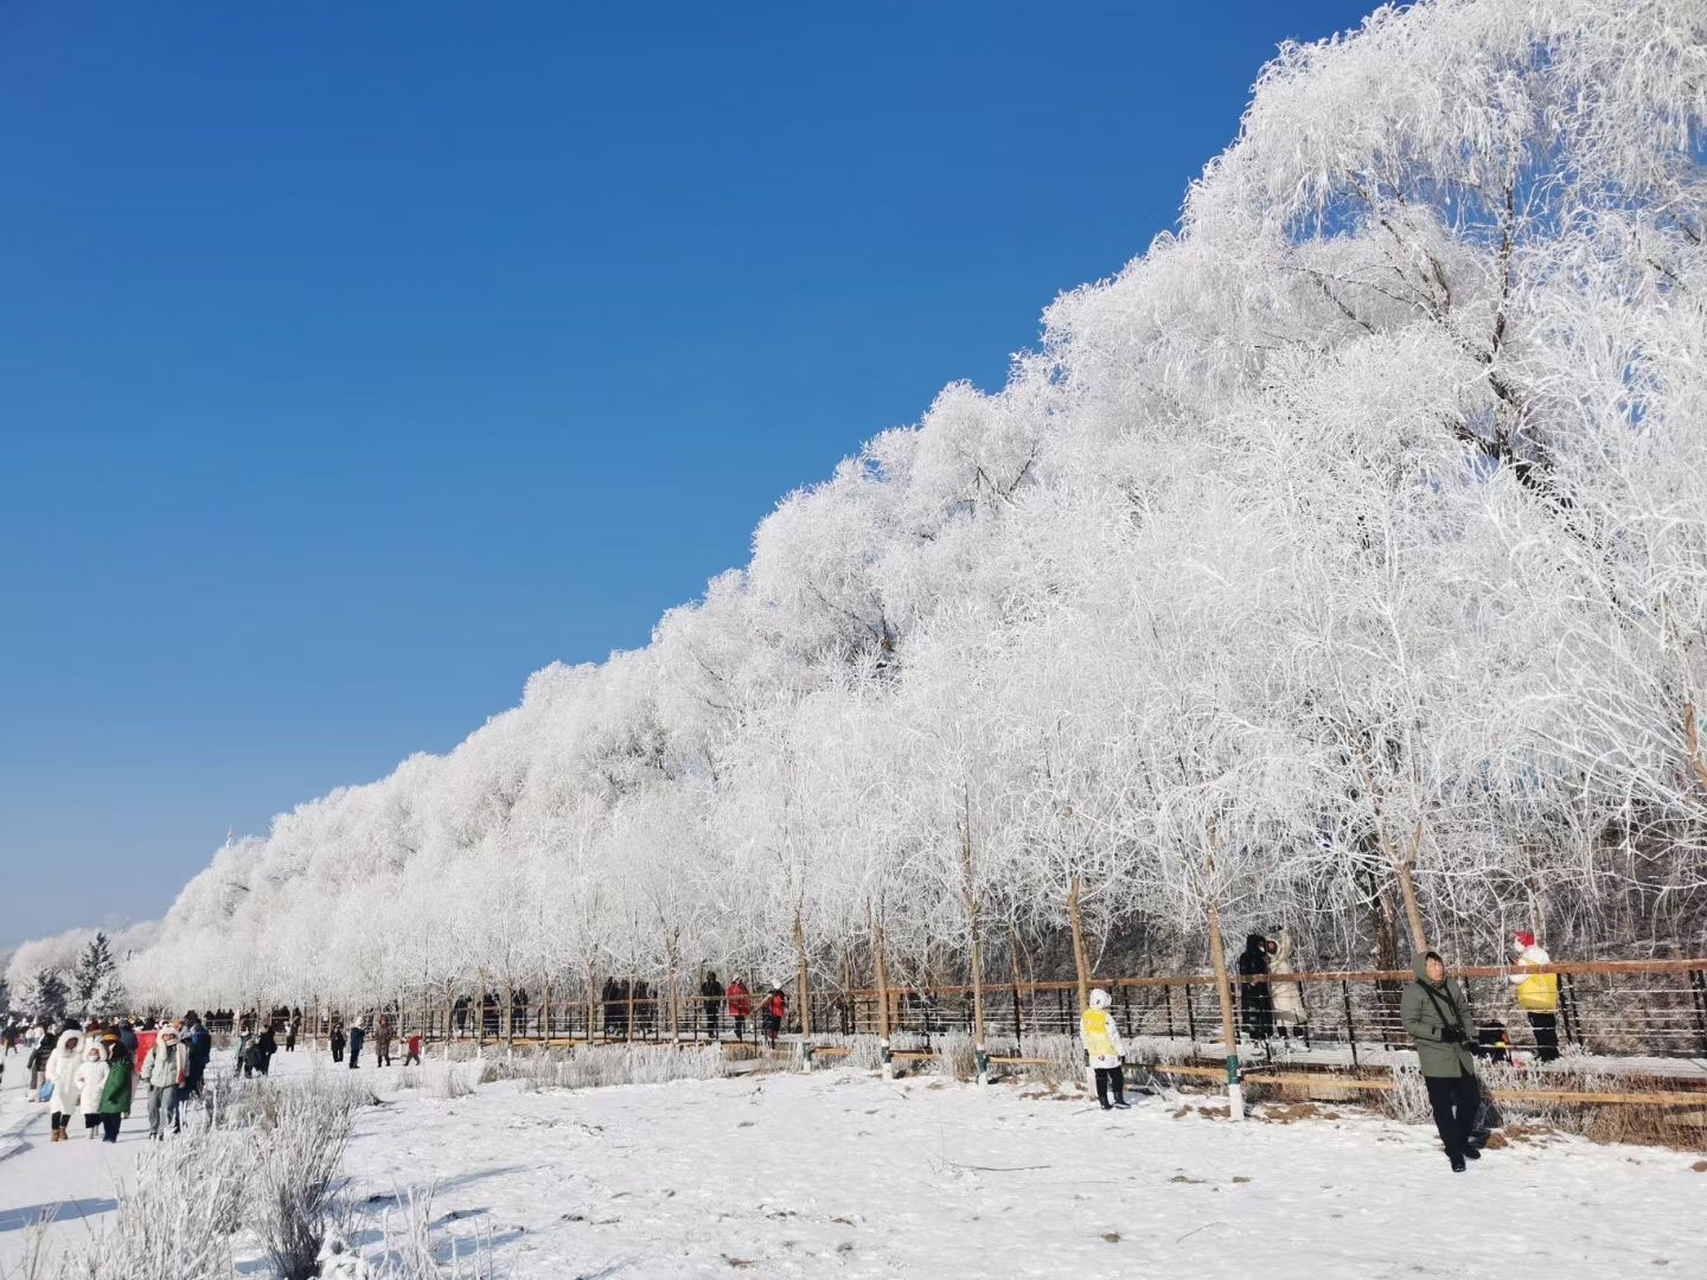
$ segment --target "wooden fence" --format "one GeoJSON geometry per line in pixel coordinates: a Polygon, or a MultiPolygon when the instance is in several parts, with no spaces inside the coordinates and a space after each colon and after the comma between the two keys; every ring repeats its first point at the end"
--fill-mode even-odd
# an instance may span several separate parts
{"type": "MultiPolygon", "coordinates": [[[[1561,1047],[1603,1057],[1685,1059],[1707,1056],[1707,958],[1561,963],[1523,970],[1559,975],[1558,1039],[1561,1047]]],[[[369,1033],[383,1015],[401,1035],[419,1033],[427,1040],[691,1041],[759,1039],[758,993],[752,999],[754,1014],[736,1023],[725,1004],[683,992],[672,1003],[661,996],[589,1002],[582,996],[549,1004],[473,1004],[453,1010],[427,1003],[365,1012],[369,1033]]],[[[1253,979],[1253,985],[1297,983],[1306,1015],[1300,1025],[1281,1025],[1239,998],[1241,1055],[1260,1062],[1278,1045],[1287,1050],[1338,1047],[1353,1071],[1377,1050],[1406,1049],[1410,1042],[1399,1021],[1399,1000],[1410,971],[1298,972],[1253,979]]],[[[1212,973],[1096,978],[1092,984],[1110,990],[1120,1026],[1127,1037],[1151,1037],[1192,1046],[1220,1041],[1221,1030],[1212,973]]],[[[1065,980],[984,985],[986,1043],[993,1054],[1023,1058],[1028,1037],[1077,1035],[1077,983],[1065,980]]],[[[929,1051],[934,1037],[972,1030],[972,987],[962,984],[896,987],[888,992],[891,1031],[929,1051]]],[[[1508,966],[1478,966],[1452,970],[1464,983],[1476,1027],[1489,1037],[1495,1027],[1519,1054],[1535,1049],[1529,1021],[1516,1004],[1508,966]]],[[[811,1025],[814,1035],[875,1036],[881,1024],[876,990],[824,987],[811,991],[811,1025]]],[[[324,1012],[304,1033],[325,1035],[332,1017],[324,1012]]],[[[799,1031],[798,1012],[792,999],[784,1031],[799,1031]]]]}

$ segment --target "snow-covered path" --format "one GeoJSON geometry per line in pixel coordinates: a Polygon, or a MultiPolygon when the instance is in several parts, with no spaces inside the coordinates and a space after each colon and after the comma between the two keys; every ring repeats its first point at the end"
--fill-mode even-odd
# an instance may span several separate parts
{"type": "MultiPolygon", "coordinates": [[[[441,1232],[489,1235],[517,1277],[838,1276],[857,1277],[1265,1277],[1513,1277],[1589,1280],[1641,1275],[1707,1277],[1707,1246],[1699,1232],[1707,1179],[1683,1153],[1555,1140],[1491,1151],[1465,1175],[1451,1175],[1429,1131],[1360,1116],[1237,1125],[1154,1099],[1108,1117],[1083,1103],[1001,1085],[987,1091],[929,1079],[892,1083],[841,1071],[531,1094],[509,1081],[453,1101],[394,1087],[398,1073],[365,1071],[383,1088],[387,1105],[360,1112],[346,1167],[358,1195],[376,1197],[437,1183],[432,1212],[441,1232]]],[[[138,1138],[130,1134],[117,1151],[80,1140],[56,1149],[35,1138],[0,1165],[0,1267],[16,1264],[29,1207],[72,1196],[98,1215],[138,1138]]],[[[8,1089],[0,1124],[15,1119],[22,1092],[8,1089]]]]}
{"type": "Polygon", "coordinates": [[[115,1188],[133,1172],[136,1154],[146,1148],[146,1121],[127,1124],[116,1147],[85,1138],[80,1126],[69,1142],[51,1145],[48,1106],[30,1100],[25,1090],[15,1085],[9,1068],[6,1088],[0,1092],[0,1277],[21,1260],[31,1226],[50,1213],[56,1222],[55,1236],[63,1242],[116,1209],[115,1188]]]}

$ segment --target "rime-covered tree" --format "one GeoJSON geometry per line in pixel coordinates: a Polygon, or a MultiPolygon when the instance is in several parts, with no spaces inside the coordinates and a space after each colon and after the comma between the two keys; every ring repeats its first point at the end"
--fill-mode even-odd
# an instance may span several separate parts
{"type": "MultiPolygon", "coordinates": [[[[1212,926],[1288,922],[1316,949],[1399,965],[1405,944],[1441,936],[1488,953],[1511,923],[1541,924],[1579,956],[1660,936],[1688,948],[1707,943],[1707,245],[1707,7],[1695,0],[1428,0],[1380,9],[1345,37],[1283,47],[1260,75],[1235,140],[1186,192],[1179,223],[1114,276],[1058,297],[999,392],[948,386],[914,426],[881,431],[821,483],[790,494],[757,528],[751,560],[663,618],[645,649],[535,674],[520,701],[443,757],[416,756],[380,782],[331,792],[216,852],[126,971],[133,989],[159,1000],[350,999],[430,987],[438,1004],[482,981],[531,984],[569,968],[586,987],[616,971],[661,980],[708,957],[814,983],[852,964],[961,979],[1032,942],[1090,976],[1099,940],[1134,925],[1174,963],[1202,964],[1212,926]]],[[[18,988],[44,966],[69,967],[87,932],[21,946],[8,972],[18,988]]]]}
{"type": "Polygon", "coordinates": [[[98,930],[84,947],[71,974],[71,995],[76,1007],[85,1014],[106,1011],[108,1007],[102,1002],[112,995],[117,973],[117,965],[108,935],[98,930]]]}
{"type": "Polygon", "coordinates": [[[67,982],[61,973],[54,969],[43,968],[35,975],[29,992],[28,1001],[35,1014],[47,1023],[58,1023],[67,1016],[70,991],[67,982]]]}

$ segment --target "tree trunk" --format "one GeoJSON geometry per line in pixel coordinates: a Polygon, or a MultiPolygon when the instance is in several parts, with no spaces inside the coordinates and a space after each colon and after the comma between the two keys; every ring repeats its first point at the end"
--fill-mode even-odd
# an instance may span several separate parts
{"type": "Polygon", "coordinates": [[[1218,904],[1212,893],[1208,902],[1208,927],[1210,952],[1218,993],[1226,1058],[1230,1117],[1241,1121],[1244,1117],[1237,1048],[1237,1035],[1231,986],[1224,953],[1218,904]]]}
{"type": "Polygon", "coordinates": [[[985,1038],[981,944],[978,916],[975,909],[969,918],[970,928],[970,958],[972,982],[974,1022],[974,1046],[977,1080],[980,1085],[988,1084],[988,1062],[985,1038]]]}
{"type": "Polygon", "coordinates": [[[969,796],[963,788],[963,814],[960,855],[963,884],[963,899],[968,918],[970,937],[970,954],[974,1020],[973,1033],[977,1080],[980,1085],[988,1084],[988,1060],[985,1038],[979,909],[970,823],[969,796]]]}
{"type": "Polygon", "coordinates": [[[800,1051],[803,1066],[810,1067],[812,1058],[812,1050],[810,1042],[812,1031],[809,968],[800,906],[797,904],[794,920],[794,937],[797,953],[797,1004],[801,1038],[800,1051]]]}
{"type": "Polygon", "coordinates": [[[878,995],[878,1026],[880,1041],[879,1045],[883,1077],[887,1079],[893,1078],[893,1065],[891,1047],[891,1014],[883,926],[878,923],[868,900],[867,908],[868,924],[872,931],[875,975],[878,995]]]}
{"type": "Polygon", "coordinates": [[[1414,954],[1421,954],[1427,950],[1427,942],[1411,872],[1421,841],[1423,831],[1420,819],[1412,838],[1410,849],[1396,867],[1414,954]]]}
{"type": "Polygon", "coordinates": [[[543,981],[543,1002],[541,1010],[541,1036],[543,1045],[549,1049],[551,1038],[551,980],[547,975],[543,981]]]}
{"type": "Polygon", "coordinates": [[[1686,697],[1683,708],[1683,724],[1688,755],[1691,769],[1703,790],[1707,792],[1707,760],[1704,760],[1699,739],[1696,709],[1693,697],[1686,697]]]}
{"type": "Polygon", "coordinates": [[[507,1048],[513,1047],[514,1031],[513,1021],[514,999],[513,982],[507,973],[504,980],[504,1006],[502,1011],[504,1040],[507,1048]]]}
{"type": "Polygon", "coordinates": [[[679,1042],[680,1023],[677,986],[675,950],[673,943],[667,950],[667,1006],[670,1019],[670,1041],[673,1045],[679,1042]]]}
{"type": "Polygon", "coordinates": [[[636,1003],[634,994],[636,983],[636,979],[630,978],[626,986],[626,997],[627,1015],[625,1023],[625,1039],[628,1043],[634,1040],[635,1011],[636,1003]]]}
{"type": "Polygon", "coordinates": [[[1010,960],[1013,989],[1013,1009],[1015,1021],[1015,1038],[1016,1048],[1023,1054],[1022,991],[1023,981],[1023,972],[1020,960],[1020,944],[1017,929],[1010,925],[1010,960]]]}
{"type": "Polygon", "coordinates": [[[485,1039],[485,1012],[489,981],[487,971],[482,967],[477,972],[480,989],[475,998],[475,1015],[477,1019],[477,1053],[483,1055],[485,1039]]]}
{"type": "Polygon", "coordinates": [[[1080,878],[1076,875],[1071,878],[1068,900],[1068,911],[1078,991],[1078,1006],[1081,1011],[1089,1006],[1090,969],[1083,939],[1079,902],[1081,890],[1080,878]]]}
{"type": "Polygon", "coordinates": [[[586,963],[587,977],[587,1024],[586,1043],[590,1049],[595,1042],[598,991],[596,983],[596,970],[594,962],[590,959],[586,963]]]}

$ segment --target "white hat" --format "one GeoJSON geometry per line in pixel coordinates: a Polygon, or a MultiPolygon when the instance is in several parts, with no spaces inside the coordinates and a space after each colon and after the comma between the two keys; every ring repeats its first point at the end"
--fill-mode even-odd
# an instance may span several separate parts
{"type": "Polygon", "coordinates": [[[1090,993],[1089,1000],[1091,1008],[1104,1009],[1111,1006],[1111,997],[1105,989],[1097,988],[1090,993]]]}

